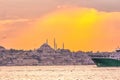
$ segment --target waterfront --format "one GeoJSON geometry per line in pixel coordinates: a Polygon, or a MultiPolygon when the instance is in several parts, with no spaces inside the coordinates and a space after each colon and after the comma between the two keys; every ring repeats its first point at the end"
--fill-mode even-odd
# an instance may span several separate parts
{"type": "Polygon", "coordinates": [[[120,68],[118,67],[103,67],[97,68],[99,67],[88,65],[90,66],[1,66],[0,69],[0,80],[119,80],[120,76],[119,77],[120,72],[120,68]]]}

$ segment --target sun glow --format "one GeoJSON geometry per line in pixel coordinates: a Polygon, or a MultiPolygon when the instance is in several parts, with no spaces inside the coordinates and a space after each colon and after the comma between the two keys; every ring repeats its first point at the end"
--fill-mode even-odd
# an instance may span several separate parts
{"type": "MultiPolygon", "coordinates": [[[[49,36],[56,37],[58,39],[58,44],[60,47],[60,44],[59,43],[64,42],[66,43],[67,48],[74,49],[72,50],[77,50],[77,49],[79,45],[80,46],[85,50],[85,46],[90,45],[89,41],[94,37],[93,33],[95,32],[94,30],[96,29],[94,25],[96,25],[96,24],[99,20],[99,16],[96,10],[92,9],[88,10],[89,9],[75,8],[77,9],[72,8],[74,9],[67,9],[59,10],[47,15],[48,16],[45,16],[36,23],[36,30],[38,30],[42,29],[43,33],[45,30],[48,34],[49,32],[49,36]],[[77,47],[73,47],[73,45],[77,46],[77,47]],[[44,28],[41,28],[42,27],[44,28]]],[[[47,35],[46,39],[48,37],[47,35]]]]}
{"type": "Polygon", "coordinates": [[[1,35],[5,32],[4,31],[6,32],[5,37],[3,36],[4,39],[0,39],[1,44],[6,47],[8,48],[25,49],[32,49],[37,48],[44,43],[47,38],[49,40],[49,44],[53,46],[53,39],[56,38],[58,48],[61,48],[64,41],[65,45],[65,48],[71,49],[77,51],[75,50],[92,51],[90,50],[96,51],[100,50],[101,51],[110,51],[120,44],[120,30],[120,13],[118,12],[101,12],[91,8],[81,8],[73,7],[68,8],[64,7],[62,8],[58,8],[58,9],[54,11],[44,15],[32,22],[31,21],[29,26],[28,24],[27,27],[13,27],[5,28],[3,24],[2,26],[4,27],[0,27],[0,32],[1,30],[0,36],[1,35]],[[15,30],[15,32],[11,32],[11,30],[15,30]]]}

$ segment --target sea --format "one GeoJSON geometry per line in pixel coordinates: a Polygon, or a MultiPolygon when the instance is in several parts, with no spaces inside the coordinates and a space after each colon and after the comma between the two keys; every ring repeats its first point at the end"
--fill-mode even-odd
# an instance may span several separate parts
{"type": "Polygon", "coordinates": [[[71,66],[67,65],[69,66],[1,66],[0,69],[0,80],[120,80],[120,67],[98,67],[94,65],[87,65],[71,66]]]}

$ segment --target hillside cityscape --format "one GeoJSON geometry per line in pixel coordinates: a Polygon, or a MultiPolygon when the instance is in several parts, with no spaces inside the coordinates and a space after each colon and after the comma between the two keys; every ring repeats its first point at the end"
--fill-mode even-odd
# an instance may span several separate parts
{"type": "Polygon", "coordinates": [[[3,48],[5,47],[0,46],[0,66],[34,66],[51,65],[93,65],[94,63],[91,58],[90,56],[95,56],[99,55],[106,56],[112,55],[109,53],[115,53],[113,52],[99,52],[93,53],[92,51],[90,52],[85,52],[81,51],[73,52],[68,49],[64,49],[64,45],[63,43],[63,48],[61,49],[57,49],[57,46],[54,40],[54,48],[51,47],[48,43],[48,42],[47,40],[44,44],[37,49],[33,50],[22,50],[8,49],[10,50],[3,48]]]}

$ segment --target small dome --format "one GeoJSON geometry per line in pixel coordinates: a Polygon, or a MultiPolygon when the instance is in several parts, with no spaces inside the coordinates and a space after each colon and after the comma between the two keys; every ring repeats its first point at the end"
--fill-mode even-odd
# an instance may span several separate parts
{"type": "Polygon", "coordinates": [[[5,48],[1,46],[0,45],[0,50],[5,50],[5,48]]]}

